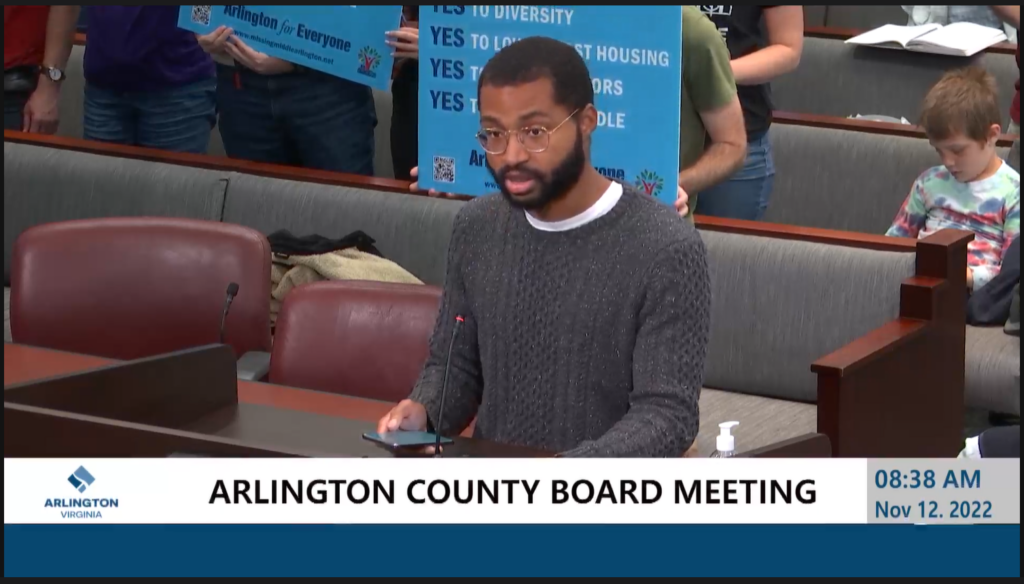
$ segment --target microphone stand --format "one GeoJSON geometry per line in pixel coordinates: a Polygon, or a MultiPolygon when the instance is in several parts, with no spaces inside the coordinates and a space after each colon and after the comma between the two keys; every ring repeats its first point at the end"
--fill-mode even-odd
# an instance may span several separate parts
{"type": "Polygon", "coordinates": [[[441,442],[442,438],[441,431],[443,427],[443,415],[452,357],[454,344],[464,320],[462,316],[457,316],[453,330],[448,351],[446,362],[438,413],[438,422],[435,431],[435,443],[434,458],[441,458],[441,442]]]}
{"type": "Polygon", "coordinates": [[[239,287],[237,283],[231,282],[227,288],[224,306],[222,312],[219,334],[219,344],[225,344],[226,321],[231,305],[238,292],[239,287]]]}

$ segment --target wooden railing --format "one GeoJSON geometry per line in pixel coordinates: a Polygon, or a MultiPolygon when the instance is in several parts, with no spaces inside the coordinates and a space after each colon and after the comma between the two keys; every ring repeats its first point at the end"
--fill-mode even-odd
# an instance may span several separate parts
{"type": "MultiPolygon", "coordinates": [[[[775,111],[773,117],[775,123],[800,126],[815,127],[883,135],[899,136],[927,140],[924,129],[916,125],[882,122],[816,114],[775,111]]],[[[996,144],[1001,147],[1011,147],[1019,137],[1015,135],[1003,134],[996,144]]]]}
{"type": "Polygon", "coordinates": [[[4,130],[4,141],[42,146],[85,153],[126,158],[231,172],[237,172],[272,178],[310,182],[329,185],[358,187],[382,191],[426,195],[426,193],[411,193],[409,182],[328,171],[322,171],[293,166],[263,163],[212,155],[174,152],[158,149],[107,143],[68,137],[40,135],[4,130]]]}
{"type": "MultiPolygon", "coordinates": [[[[272,178],[420,196],[428,196],[424,191],[411,191],[411,182],[327,171],[312,170],[301,167],[254,162],[210,155],[170,152],[165,150],[121,145],[67,137],[47,136],[4,130],[4,142],[19,143],[98,155],[132,159],[228,172],[236,172],[272,178]]],[[[887,251],[913,251],[916,247],[915,241],[877,235],[759,222],[698,216],[694,219],[700,229],[797,240],[887,251]]],[[[470,196],[454,196],[456,200],[471,200],[470,196]]]]}

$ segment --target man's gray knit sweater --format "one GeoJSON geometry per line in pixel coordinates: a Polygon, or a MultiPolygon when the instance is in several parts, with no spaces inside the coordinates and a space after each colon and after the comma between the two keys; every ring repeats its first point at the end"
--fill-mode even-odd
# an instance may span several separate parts
{"type": "Polygon", "coordinates": [[[456,218],[449,251],[442,307],[430,344],[430,356],[410,399],[424,405],[436,430],[451,436],[462,432],[476,416],[475,438],[544,449],[567,456],[624,457],[679,457],[692,445],[699,427],[698,401],[703,381],[709,337],[711,296],[706,250],[695,228],[665,205],[627,186],[618,204],[603,217],[564,233],[541,231],[530,225],[522,210],[513,208],[501,195],[484,196],[465,205],[456,218]],[[436,427],[445,364],[456,315],[465,319],[455,343],[441,429],[436,427]]]}

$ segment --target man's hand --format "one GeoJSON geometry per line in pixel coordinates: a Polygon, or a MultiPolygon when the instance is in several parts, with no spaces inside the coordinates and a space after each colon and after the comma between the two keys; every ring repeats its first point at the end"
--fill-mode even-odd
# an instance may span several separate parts
{"type": "MultiPolygon", "coordinates": [[[[417,179],[418,179],[418,167],[414,167],[410,172],[411,177],[414,179],[410,186],[410,190],[414,192],[420,191],[417,179]]],[[[456,196],[451,193],[441,193],[431,188],[428,192],[428,196],[436,198],[453,198],[456,196]]]]}
{"type": "MultiPolygon", "coordinates": [[[[403,400],[378,422],[377,434],[384,434],[388,432],[405,431],[418,431],[422,432],[427,430],[427,414],[423,405],[409,400],[403,400]]],[[[419,455],[434,455],[435,447],[429,446],[420,448],[404,449],[408,454],[419,455]]]]}
{"type": "Polygon", "coordinates": [[[973,290],[974,286],[974,277],[973,270],[969,267],[967,267],[966,274],[967,288],[973,290]]]}
{"type": "Polygon", "coordinates": [[[679,216],[684,218],[688,216],[690,210],[688,205],[689,201],[689,197],[688,194],[680,184],[677,189],[677,198],[675,203],[675,207],[679,216]]]}
{"type": "Polygon", "coordinates": [[[254,72],[264,75],[273,75],[287,73],[294,70],[294,64],[256,51],[235,36],[230,36],[225,45],[226,52],[236,61],[254,72]]]}
{"type": "Polygon", "coordinates": [[[410,400],[403,400],[378,422],[377,432],[382,434],[387,432],[404,431],[426,431],[428,419],[424,406],[410,400]]]}
{"type": "Polygon", "coordinates": [[[397,59],[402,58],[409,58],[418,59],[419,55],[418,46],[419,32],[417,28],[405,26],[395,31],[389,31],[385,33],[387,44],[394,49],[393,57],[397,59]]]}
{"type": "Polygon", "coordinates": [[[50,7],[47,18],[42,59],[39,64],[43,66],[40,72],[36,89],[32,93],[23,110],[22,131],[43,134],[54,134],[59,129],[59,105],[60,83],[52,81],[46,73],[46,67],[53,67],[66,71],[68,60],[72,50],[77,21],[81,10],[80,6],[55,5],[50,7]]]}
{"type": "Polygon", "coordinates": [[[36,89],[29,98],[23,111],[23,131],[41,134],[55,134],[59,125],[59,85],[41,75],[36,89]]]}

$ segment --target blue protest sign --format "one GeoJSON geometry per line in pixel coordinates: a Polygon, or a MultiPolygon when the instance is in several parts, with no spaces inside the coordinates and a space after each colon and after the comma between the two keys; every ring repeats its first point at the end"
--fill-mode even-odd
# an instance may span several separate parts
{"type": "Polygon", "coordinates": [[[518,39],[533,36],[550,37],[573,45],[587,63],[593,82],[600,123],[592,138],[592,162],[605,176],[633,185],[669,204],[675,201],[679,159],[680,105],[682,54],[682,7],[671,6],[423,6],[420,15],[419,162],[421,188],[477,196],[498,191],[485,164],[486,154],[474,136],[480,130],[477,108],[477,79],[486,62],[499,50],[518,39]]]}
{"type": "Polygon", "coordinates": [[[399,28],[402,6],[233,6],[181,6],[178,27],[200,34],[207,34],[222,25],[231,27],[238,38],[256,50],[293,63],[383,90],[389,89],[393,64],[392,49],[386,45],[385,32],[399,28]]]}

